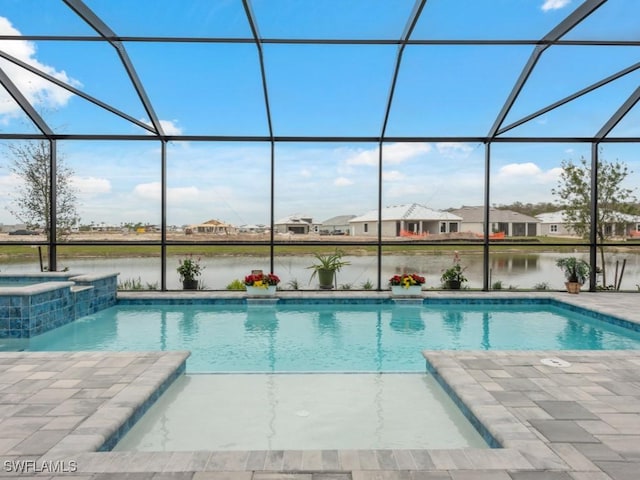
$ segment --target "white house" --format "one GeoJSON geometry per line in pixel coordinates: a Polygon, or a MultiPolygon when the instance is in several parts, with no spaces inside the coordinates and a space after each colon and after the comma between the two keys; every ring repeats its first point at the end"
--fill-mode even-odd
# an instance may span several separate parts
{"type": "MultiPolygon", "coordinates": [[[[567,224],[564,215],[564,210],[554,212],[544,213],[535,216],[541,221],[541,235],[548,236],[577,236],[567,224]]],[[[640,217],[622,213],[615,213],[614,217],[620,220],[620,223],[611,223],[605,225],[605,234],[608,236],[625,236],[636,237],[640,236],[640,217]]]]}
{"type": "Polygon", "coordinates": [[[355,218],[355,215],[340,215],[328,219],[322,222],[317,228],[318,233],[323,234],[328,234],[349,235],[351,232],[351,226],[348,222],[354,218],[355,218]]]}
{"type": "MultiPolygon", "coordinates": [[[[449,212],[434,210],[422,205],[414,203],[386,207],[382,209],[381,215],[382,223],[382,237],[422,237],[444,233],[452,233],[460,231],[461,218],[449,212]]],[[[378,210],[373,210],[354,218],[349,221],[353,235],[364,236],[376,236],[378,232],[378,210]]]]}
{"type": "Polygon", "coordinates": [[[575,236],[575,233],[568,228],[563,218],[563,211],[558,211],[554,212],[549,212],[536,215],[536,217],[540,222],[540,234],[543,236],[559,236],[557,237],[575,236]]]}
{"type": "MultiPolygon", "coordinates": [[[[490,208],[489,213],[490,234],[502,233],[506,236],[535,236],[539,235],[539,226],[540,222],[537,218],[531,217],[515,211],[490,208]]],[[[463,231],[483,235],[484,233],[484,207],[480,206],[463,206],[462,208],[451,210],[451,213],[462,217],[462,227],[463,231]]]]}
{"type": "Polygon", "coordinates": [[[312,217],[295,214],[278,220],[274,222],[274,229],[275,233],[284,234],[292,233],[295,234],[309,234],[312,224],[312,217]]]}

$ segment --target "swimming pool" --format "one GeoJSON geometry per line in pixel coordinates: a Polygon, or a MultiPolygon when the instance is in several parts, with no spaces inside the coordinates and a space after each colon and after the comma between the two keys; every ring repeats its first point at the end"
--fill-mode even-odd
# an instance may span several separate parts
{"type": "Polygon", "coordinates": [[[80,350],[190,350],[192,354],[187,363],[187,372],[425,372],[425,364],[421,351],[433,349],[473,350],[578,350],[640,349],[640,333],[568,307],[559,302],[492,302],[416,304],[401,305],[390,303],[322,303],[301,301],[272,305],[220,304],[198,305],[117,305],[28,340],[22,347],[29,351],[80,350]]]}

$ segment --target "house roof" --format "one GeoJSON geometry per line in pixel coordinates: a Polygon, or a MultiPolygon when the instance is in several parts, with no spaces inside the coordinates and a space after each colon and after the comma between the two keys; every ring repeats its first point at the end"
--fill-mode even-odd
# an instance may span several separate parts
{"type": "Polygon", "coordinates": [[[211,219],[200,224],[193,224],[189,226],[192,228],[221,228],[219,229],[228,228],[233,228],[233,225],[225,223],[215,219],[211,219]]]}
{"type": "Polygon", "coordinates": [[[305,219],[310,219],[310,217],[304,215],[294,214],[289,216],[282,218],[274,222],[275,225],[289,225],[294,224],[307,225],[311,224],[305,219]]]}
{"type": "MultiPolygon", "coordinates": [[[[390,206],[383,208],[381,214],[382,221],[403,220],[428,221],[440,220],[459,221],[463,218],[449,212],[432,209],[420,204],[413,203],[400,205],[390,206]]],[[[362,215],[351,219],[350,222],[357,222],[378,221],[378,210],[372,210],[362,215]]]]}
{"type": "Polygon", "coordinates": [[[328,219],[322,222],[322,225],[344,225],[348,224],[351,219],[355,218],[355,215],[339,215],[341,216],[336,216],[328,219]]]}
{"type": "Polygon", "coordinates": [[[216,219],[212,219],[207,221],[200,225],[217,226],[227,226],[230,224],[227,224],[216,219]]]}
{"type": "MultiPolygon", "coordinates": [[[[490,208],[489,211],[490,222],[493,223],[501,222],[506,223],[516,223],[520,222],[531,223],[539,223],[539,219],[515,211],[490,208]]],[[[463,222],[472,223],[482,223],[484,220],[484,207],[480,206],[463,206],[463,208],[451,210],[451,212],[462,217],[463,222]]]]}
{"type": "Polygon", "coordinates": [[[562,210],[561,211],[542,213],[535,216],[541,223],[557,224],[564,223],[563,217],[564,211],[562,210]]]}
{"type": "MultiPolygon", "coordinates": [[[[543,223],[566,223],[564,216],[564,210],[560,210],[560,211],[544,213],[535,216],[543,223]]],[[[636,216],[619,212],[612,212],[616,218],[622,221],[630,223],[640,222],[640,216],[636,216]]]]}

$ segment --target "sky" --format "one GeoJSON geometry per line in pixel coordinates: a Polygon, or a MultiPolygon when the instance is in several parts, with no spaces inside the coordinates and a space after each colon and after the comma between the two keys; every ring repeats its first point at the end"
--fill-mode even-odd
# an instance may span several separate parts
{"type": "MultiPolygon", "coordinates": [[[[533,50],[531,45],[409,45],[405,48],[386,127],[384,119],[398,49],[396,45],[322,45],[265,43],[262,50],[273,132],[276,137],[447,137],[445,142],[385,142],[382,154],[382,205],[418,203],[437,209],[483,204],[484,194],[485,145],[456,138],[486,136],[533,50]]],[[[257,48],[252,44],[123,42],[166,135],[270,136],[257,48]]],[[[167,220],[170,225],[186,225],[217,219],[234,225],[270,223],[270,144],[266,142],[180,142],[170,142],[167,152],[167,220]]],[[[321,222],[335,215],[359,215],[377,208],[379,144],[373,142],[315,142],[307,140],[276,143],[274,219],[303,214],[321,222]]],[[[161,176],[158,141],[60,141],[57,146],[64,162],[71,167],[82,223],[160,223],[161,176]]],[[[252,5],[260,35],[265,39],[286,38],[399,39],[415,2],[411,0],[318,0],[311,2],[288,0],[253,0],[252,5]]],[[[417,40],[484,39],[540,39],[579,6],[578,0],[429,0],[410,38],[417,40]]],[[[101,42],[24,40],[0,40],[0,50],[121,111],[140,122],[151,124],[114,48],[101,42]]],[[[123,0],[88,0],[84,2],[116,33],[123,36],[201,36],[251,38],[251,32],[240,0],[192,0],[186,4],[165,0],[130,2],[123,0]]],[[[638,47],[579,46],[553,46],[544,52],[505,120],[506,125],[639,62],[638,47]]],[[[590,144],[565,142],[561,143],[492,143],[490,204],[551,201],[563,162],[590,156],[590,144]]],[[[1,58],[2,68],[55,132],[67,134],[108,134],[145,135],[149,132],[1,58]]],[[[506,137],[587,137],[595,134],[640,84],[640,71],[634,71],[572,102],[508,131],[506,137]]],[[[33,0],[0,0],[0,35],[96,35],[65,3],[33,0]]],[[[639,40],[640,1],[611,0],[565,36],[566,40],[639,40]]],[[[0,224],[20,223],[9,211],[20,180],[11,173],[7,141],[0,143],[0,224]]],[[[0,133],[34,132],[34,127],[4,90],[0,94],[0,133]]],[[[632,189],[640,186],[639,144],[603,144],[603,158],[627,162],[633,173],[626,181],[632,189]]],[[[613,129],[611,136],[640,137],[640,104],[613,129]]]]}

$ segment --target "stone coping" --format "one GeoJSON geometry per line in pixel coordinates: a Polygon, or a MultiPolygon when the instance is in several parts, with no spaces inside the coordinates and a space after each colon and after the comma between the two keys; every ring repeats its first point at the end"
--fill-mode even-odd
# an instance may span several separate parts
{"type": "Polygon", "coordinates": [[[547,351],[535,352],[477,352],[427,351],[424,357],[479,420],[498,438],[505,448],[492,449],[422,450],[316,450],[148,452],[100,452],[92,451],[148,397],[187,355],[183,352],[117,354],[113,353],[0,354],[2,368],[0,398],[0,461],[33,460],[37,466],[53,462],[77,469],[73,475],[99,479],[102,474],[154,474],[185,474],[179,478],[197,478],[197,472],[216,474],[199,478],[250,478],[262,471],[277,475],[345,475],[344,479],[389,479],[410,480],[421,478],[456,479],[633,479],[640,462],[640,352],[547,351]],[[561,368],[545,365],[540,361],[551,356],[562,358],[570,364],[561,368]]]}
{"type": "Polygon", "coordinates": [[[121,273],[117,272],[110,272],[108,273],[98,273],[80,274],[71,276],[70,280],[77,282],[92,282],[104,279],[116,277],[121,273]]]}
{"type": "Polygon", "coordinates": [[[188,352],[0,352],[0,458],[56,457],[101,449],[131,425],[131,420],[139,417],[178,374],[183,373],[188,352]]]}
{"type": "Polygon", "coordinates": [[[55,290],[62,288],[75,286],[75,282],[71,281],[50,281],[46,282],[40,282],[35,284],[27,285],[6,286],[0,287],[0,296],[26,296],[33,295],[55,290]]]}
{"type": "MultiPolygon", "coordinates": [[[[361,480],[476,479],[517,480],[521,479],[578,480],[636,479],[640,470],[640,351],[530,351],[526,352],[428,351],[423,353],[432,371],[505,448],[445,450],[356,450],[200,452],[98,452],[94,451],[135,414],[134,405],[143,405],[163,386],[189,354],[182,352],[117,353],[107,352],[46,353],[0,352],[0,461],[32,460],[36,468],[57,460],[63,468],[74,461],[74,476],[96,479],[113,474],[159,479],[178,474],[181,479],[306,479],[361,480]],[[541,362],[550,358],[564,360],[554,367],[541,362]]],[[[579,295],[557,294],[561,301],[638,322],[637,294],[583,293],[579,295]]],[[[0,477],[12,475],[6,470],[0,462],[0,477]]]]}

